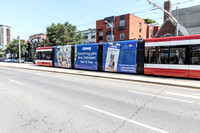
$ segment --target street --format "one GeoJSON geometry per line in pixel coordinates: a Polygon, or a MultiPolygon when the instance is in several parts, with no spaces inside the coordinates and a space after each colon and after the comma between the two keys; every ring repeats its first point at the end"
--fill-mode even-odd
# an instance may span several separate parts
{"type": "Polygon", "coordinates": [[[200,89],[194,89],[144,83],[103,78],[76,75],[47,72],[0,67],[0,133],[69,133],[160,133],[200,133],[200,89]]]}

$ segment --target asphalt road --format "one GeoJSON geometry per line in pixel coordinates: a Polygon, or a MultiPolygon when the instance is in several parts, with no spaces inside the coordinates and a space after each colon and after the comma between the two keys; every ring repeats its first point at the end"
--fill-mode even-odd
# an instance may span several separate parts
{"type": "Polygon", "coordinates": [[[0,133],[62,133],[60,132],[69,133],[160,133],[200,133],[200,89],[192,89],[141,83],[134,82],[84,76],[79,76],[67,74],[59,74],[47,72],[43,72],[10,68],[0,67],[0,133]]]}

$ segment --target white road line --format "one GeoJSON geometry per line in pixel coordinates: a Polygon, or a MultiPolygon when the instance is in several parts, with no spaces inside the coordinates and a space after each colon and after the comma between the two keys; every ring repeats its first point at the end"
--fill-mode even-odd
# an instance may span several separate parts
{"type": "Polygon", "coordinates": [[[196,96],[184,94],[171,92],[166,92],[166,94],[178,96],[186,97],[191,98],[200,99],[200,96],[196,96]]]}
{"type": "MultiPolygon", "coordinates": [[[[161,96],[158,95],[157,97],[160,98],[172,100],[183,102],[190,103],[194,103],[194,102],[186,100],[178,99],[169,97],[161,96]]],[[[139,94],[151,96],[153,97],[157,95],[145,93],[134,91],[129,90],[129,92],[139,94]]]]}
{"type": "Polygon", "coordinates": [[[94,110],[98,112],[102,112],[101,113],[109,115],[122,120],[125,120],[129,122],[143,127],[148,128],[155,131],[162,133],[167,133],[169,132],[153,127],[142,123],[129,119],[127,119],[124,117],[119,116],[105,111],[99,109],[86,105],[84,105],[84,107],[94,110]]]}
{"type": "Polygon", "coordinates": [[[10,81],[21,85],[25,85],[24,84],[14,80],[9,79],[11,80],[10,81]]]}

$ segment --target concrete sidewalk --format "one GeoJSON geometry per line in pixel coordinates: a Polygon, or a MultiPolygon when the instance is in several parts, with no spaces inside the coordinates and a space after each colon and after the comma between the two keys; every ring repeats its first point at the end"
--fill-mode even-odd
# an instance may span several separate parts
{"type": "Polygon", "coordinates": [[[134,81],[147,83],[151,83],[165,85],[169,85],[183,87],[187,87],[191,88],[200,89],[200,80],[196,79],[186,79],[178,78],[164,77],[160,77],[144,75],[125,74],[119,73],[102,72],[96,71],[81,70],[71,69],[59,68],[51,67],[37,66],[37,65],[29,63],[25,64],[11,63],[0,62],[0,67],[6,67],[22,69],[34,70],[41,71],[53,72],[60,73],[77,75],[88,76],[105,78],[123,80],[130,81],[134,81]]]}

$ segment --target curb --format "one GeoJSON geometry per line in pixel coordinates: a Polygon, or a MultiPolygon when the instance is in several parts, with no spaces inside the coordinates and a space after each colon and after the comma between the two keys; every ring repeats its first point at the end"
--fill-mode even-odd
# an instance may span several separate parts
{"type": "Polygon", "coordinates": [[[50,70],[45,70],[30,68],[15,67],[13,66],[6,66],[0,65],[0,67],[7,67],[19,69],[33,70],[38,71],[49,72],[54,73],[69,74],[74,75],[85,76],[96,77],[100,78],[113,79],[127,81],[131,81],[143,83],[149,83],[153,84],[164,85],[178,87],[190,88],[195,89],[200,89],[200,87],[198,87],[187,85],[183,85],[170,83],[166,83],[156,82],[144,80],[128,79],[123,78],[111,77],[107,76],[93,75],[82,73],[76,73],[62,72],[50,70]]]}

